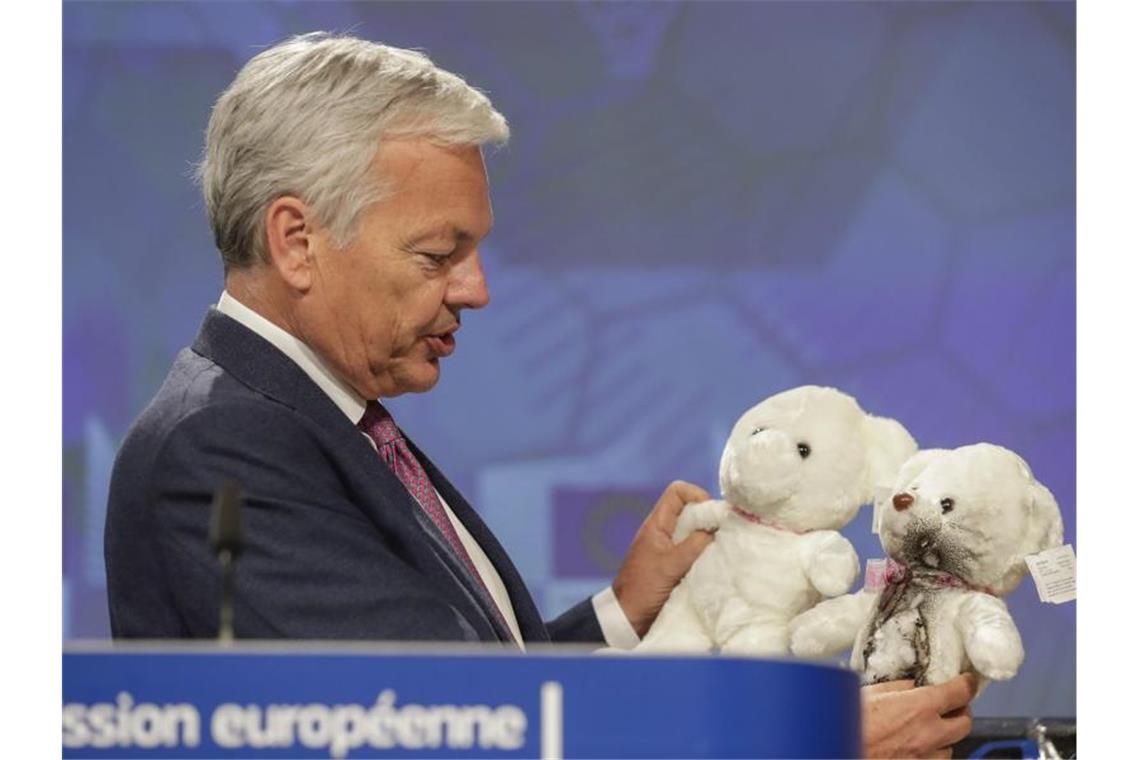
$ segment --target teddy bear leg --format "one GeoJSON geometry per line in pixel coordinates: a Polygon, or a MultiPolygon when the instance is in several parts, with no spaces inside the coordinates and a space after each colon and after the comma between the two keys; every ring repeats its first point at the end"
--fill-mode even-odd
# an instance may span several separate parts
{"type": "Polygon", "coordinates": [[[728,654],[764,655],[787,654],[789,650],[787,626],[767,625],[749,625],[742,627],[728,637],[721,646],[721,652],[728,654]]]}
{"type": "Polygon", "coordinates": [[[690,602],[687,586],[683,583],[674,590],[649,631],[634,650],[639,651],[708,652],[713,649],[713,642],[706,632],[705,627],[690,602]]]}
{"type": "Polygon", "coordinates": [[[818,658],[835,656],[853,647],[878,598],[877,594],[865,591],[825,600],[795,617],[789,623],[789,642],[792,653],[800,657],[818,658]]]}

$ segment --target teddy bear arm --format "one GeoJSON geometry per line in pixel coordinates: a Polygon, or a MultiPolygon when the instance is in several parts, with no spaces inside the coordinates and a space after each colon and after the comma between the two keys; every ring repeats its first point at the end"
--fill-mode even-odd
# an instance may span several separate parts
{"type": "Polygon", "coordinates": [[[640,652],[657,652],[661,651],[684,652],[708,652],[713,648],[713,644],[697,611],[692,603],[692,590],[689,583],[683,580],[673,591],[646,635],[634,649],[640,652]]]}
{"type": "Polygon", "coordinates": [[[1025,656],[1019,632],[1005,604],[1001,600],[983,593],[973,593],[962,605],[957,618],[957,626],[961,635],[966,654],[975,670],[985,677],[994,680],[1007,680],[1015,675],[1025,656]]]}
{"type": "Polygon", "coordinates": [[[679,544],[696,530],[714,531],[719,528],[729,510],[728,503],[720,500],[711,500],[690,503],[685,506],[679,516],[673,535],[673,543],[679,544]]]}
{"type": "Polygon", "coordinates": [[[825,600],[791,620],[789,627],[790,648],[793,654],[802,657],[832,657],[852,647],[857,635],[872,610],[877,594],[866,591],[825,600]]]}
{"type": "Polygon", "coordinates": [[[849,541],[837,532],[828,530],[815,532],[807,536],[801,549],[801,559],[804,564],[804,571],[811,585],[824,597],[836,597],[849,591],[859,572],[859,560],[854,548],[849,541]]]}

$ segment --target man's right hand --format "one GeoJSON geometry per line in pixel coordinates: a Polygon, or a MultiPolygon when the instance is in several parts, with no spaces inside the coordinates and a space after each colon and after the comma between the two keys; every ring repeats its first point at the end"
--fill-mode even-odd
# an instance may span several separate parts
{"type": "Polygon", "coordinates": [[[864,756],[868,758],[950,758],[952,745],[969,735],[972,722],[969,704],[978,691],[978,680],[975,674],[964,674],[942,684],[915,688],[912,681],[902,680],[864,687],[862,691],[863,709],[864,756]]]}
{"type": "Polygon", "coordinates": [[[637,532],[613,584],[613,590],[625,615],[640,638],[645,635],[673,590],[700,554],[714,540],[710,533],[698,529],[679,544],[674,544],[673,537],[679,517],[688,504],[710,501],[711,497],[703,488],[683,481],[674,481],[666,489],[637,532]]]}

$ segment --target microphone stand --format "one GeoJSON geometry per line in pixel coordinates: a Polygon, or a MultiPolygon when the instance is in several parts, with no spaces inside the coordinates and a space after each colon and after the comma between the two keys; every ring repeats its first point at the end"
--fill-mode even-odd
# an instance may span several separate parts
{"type": "Polygon", "coordinates": [[[218,558],[221,578],[221,590],[218,639],[222,644],[230,644],[234,639],[233,621],[236,584],[236,564],[244,545],[241,517],[242,493],[240,486],[233,480],[224,483],[214,494],[210,528],[210,544],[218,558]]]}

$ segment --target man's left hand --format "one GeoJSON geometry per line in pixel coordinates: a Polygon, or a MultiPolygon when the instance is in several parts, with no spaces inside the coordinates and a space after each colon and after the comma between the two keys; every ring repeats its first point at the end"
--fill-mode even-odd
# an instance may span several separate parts
{"type": "Polygon", "coordinates": [[[695,531],[679,544],[673,544],[673,534],[680,514],[686,504],[708,500],[712,497],[699,486],[682,481],[674,481],[666,489],[638,531],[613,584],[613,590],[627,618],[640,637],[645,635],[674,588],[707,545],[713,540],[712,534],[701,530],[695,531]]]}

